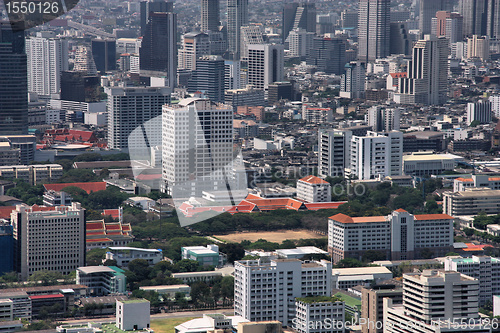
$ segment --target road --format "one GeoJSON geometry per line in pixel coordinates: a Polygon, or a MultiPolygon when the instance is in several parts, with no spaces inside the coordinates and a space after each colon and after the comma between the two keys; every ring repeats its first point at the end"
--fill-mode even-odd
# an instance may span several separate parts
{"type": "Polygon", "coordinates": [[[98,37],[107,38],[112,38],[115,36],[112,34],[108,33],[104,31],[91,26],[79,23],[69,20],[68,21],[68,26],[81,30],[87,33],[98,37]]]}
{"type": "MultiPolygon", "coordinates": [[[[209,310],[193,311],[189,311],[165,313],[154,314],[150,316],[152,321],[160,319],[176,318],[193,317],[201,317],[207,313],[219,313],[227,315],[234,315],[234,309],[220,309],[216,310],[209,310]]],[[[115,316],[108,316],[110,317],[92,318],[73,320],[59,320],[57,321],[66,324],[72,324],[92,322],[99,323],[107,323],[115,321],[115,316]]]]}

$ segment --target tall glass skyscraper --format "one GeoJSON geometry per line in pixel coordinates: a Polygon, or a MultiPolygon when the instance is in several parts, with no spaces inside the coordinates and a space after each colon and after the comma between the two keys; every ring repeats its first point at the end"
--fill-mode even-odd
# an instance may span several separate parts
{"type": "Polygon", "coordinates": [[[227,22],[228,50],[232,56],[233,60],[239,60],[240,54],[240,45],[241,43],[240,30],[242,26],[248,25],[249,21],[248,8],[248,0],[227,0],[227,22]]]}
{"type": "Polygon", "coordinates": [[[0,22],[0,135],[10,135],[27,134],[28,128],[28,94],[27,71],[27,57],[25,51],[25,47],[24,30],[14,27],[8,22],[0,22]]]}

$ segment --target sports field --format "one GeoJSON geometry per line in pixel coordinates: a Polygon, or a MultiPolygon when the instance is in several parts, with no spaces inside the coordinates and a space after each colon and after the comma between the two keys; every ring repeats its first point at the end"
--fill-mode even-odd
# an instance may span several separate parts
{"type": "Polygon", "coordinates": [[[316,238],[324,238],[327,236],[313,232],[309,230],[280,230],[282,231],[264,232],[266,231],[258,232],[241,232],[224,235],[213,235],[217,238],[225,241],[232,242],[240,242],[244,240],[248,240],[253,242],[260,239],[264,239],[270,242],[275,242],[280,243],[285,240],[309,239],[316,238]]]}
{"type": "Polygon", "coordinates": [[[156,319],[152,319],[151,322],[151,327],[154,331],[156,333],[171,333],[175,332],[175,326],[179,325],[185,322],[198,317],[183,317],[179,318],[174,318],[156,319]]]}

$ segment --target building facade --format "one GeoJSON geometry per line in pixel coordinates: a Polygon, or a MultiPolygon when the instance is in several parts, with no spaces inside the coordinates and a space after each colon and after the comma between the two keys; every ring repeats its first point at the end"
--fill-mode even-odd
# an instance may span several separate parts
{"type": "Polygon", "coordinates": [[[389,55],[390,45],[390,0],[359,0],[358,19],[358,37],[359,43],[358,56],[358,60],[366,62],[373,61],[380,58],[384,58],[389,55]]]}
{"type": "Polygon", "coordinates": [[[331,202],[331,187],[329,183],[320,178],[310,175],[312,176],[307,176],[297,181],[297,198],[309,202],[331,202]]]}

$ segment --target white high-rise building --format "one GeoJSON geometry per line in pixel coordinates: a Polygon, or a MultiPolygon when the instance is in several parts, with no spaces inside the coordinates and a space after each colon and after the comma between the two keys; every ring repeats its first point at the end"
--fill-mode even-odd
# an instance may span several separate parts
{"type": "Polygon", "coordinates": [[[62,71],[67,71],[69,66],[68,59],[68,45],[67,41],[56,37],[54,32],[45,31],[41,32],[37,32],[35,37],[26,38],[26,49],[28,68],[28,91],[47,96],[60,93],[60,80],[62,71]]]}
{"type": "Polygon", "coordinates": [[[206,55],[210,55],[210,42],[208,34],[200,32],[190,32],[182,36],[182,41],[181,43],[182,47],[178,51],[178,69],[196,70],[196,61],[201,57],[206,55]]]}
{"type": "Polygon", "coordinates": [[[365,93],[366,69],[365,64],[358,61],[359,62],[352,62],[345,65],[345,74],[342,75],[341,83],[341,87],[339,95],[341,97],[353,99],[358,98],[363,98],[365,93]]]}
{"type": "Polygon", "coordinates": [[[270,83],[283,81],[284,75],[284,47],[280,44],[252,44],[248,46],[248,84],[253,85],[254,88],[266,91],[270,83]]]}
{"type": "Polygon", "coordinates": [[[359,42],[358,59],[365,62],[371,61],[389,56],[390,52],[390,0],[359,0],[358,19],[358,38],[359,42]]]}
{"type": "Polygon", "coordinates": [[[488,256],[472,256],[472,258],[454,258],[448,257],[443,264],[445,264],[444,268],[448,271],[456,271],[465,275],[475,278],[479,281],[479,299],[480,305],[484,305],[487,301],[493,301],[493,295],[500,295],[500,259],[488,256]]]}
{"type": "Polygon", "coordinates": [[[241,65],[240,61],[236,60],[226,60],[225,63],[225,90],[227,91],[228,90],[241,89],[241,65]]]}
{"type": "Polygon", "coordinates": [[[349,157],[345,155],[349,152],[348,148],[352,134],[350,131],[320,129],[318,135],[318,175],[321,177],[342,177],[344,174],[344,169],[349,157]]]}
{"type": "Polygon", "coordinates": [[[311,32],[307,32],[306,30],[301,28],[297,28],[290,31],[288,36],[290,56],[295,57],[305,57],[309,55],[309,52],[313,46],[313,41],[316,33],[311,32]]]}
{"type": "Polygon", "coordinates": [[[491,108],[494,115],[498,118],[500,118],[500,95],[493,95],[489,97],[489,100],[491,104],[491,108]]]}
{"type": "Polygon", "coordinates": [[[393,131],[381,133],[373,132],[369,131],[366,136],[353,136],[351,140],[349,164],[346,164],[346,173],[355,179],[363,180],[374,179],[378,177],[383,178],[387,176],[397,176],[402,174],[403,133],[397,131],[393,131]]]}
{"type": "Polygon", "coordinates": [[[148,141],[149,147],[161,145],[161,124],[162,106],[170,102],[171,89],[167,87],[141,87],[129,88],[114,87],[105,89],[108,96],[108,103],[107,107],[108,113],[108,147],[112,149],[146,148],[141,144],[148,141]],[[144,130],[145,134],[141,137],[131,136],[138,141],[130,141],[129,138],[134,130],[144,125],[151,121],[144,130]],[[130,143],[134,147],[129,147],[130,143]]]}
{"type": "Polygon", "coordinates": [[[338,298],[334,297],[318,296],[314,297],[297,298],[296,302],[296,318],[294,328],[300,333],[345,333],[345,303],[338,298]],[[311,323],[317,323],[316,325],[312,325],[311,323]]]}
{"type": "Polygon", "coordinates": [[[276,259],[266,263],[260,260],[250,260],[236,261],[234,275],[235,279],[234,298],[235,315],[239,315],[250,321],[259,321],[280,320],[284,325],[291,326],[293,320],[296,316],[296,307],[295,298],[310,296],[330,296],[332,291],[331,286],[332,266],[331,262],[325,260],[319,261],[303,262],[297,259],[276,259]]]}
{"type": "Polygon", "coordinates": [[[240,59],[246,61],[248,57],[248,46],[252,44],[264,44],[264,26],[261,24],[251,24],[253,25],[243,26],[240,29],[241,46],[240,55],[240,59]]]}
{"type": "Polygon", "coordinates": [[[450,332],[491,332],[491,326],[482,325],[478,311],[478,295],[479,291],[478,280],[456,272],[440,270],[425,270],[420,273],[409,273],[403,275],[403,304],[395,306],[390,298],[384,299],[384,332],[391,333],[411,333],[416,332],[427,333],[450,332]],[[457,323],[468,323],[463,325],[457,323]]]}
{"type": "Polygon", "coordinates": [[[399,131],[400,127],[400,115],[401,111],[400,109],[388,108],[377,106],[373,106],[368,110],[367,119],[368,125],[372,126],[372,130],[377,132],[382,131],[388,132],[394,130],[399,131]]]}
{"type": "Polygon", "coordinates": [[[239,60],[240,56],[241,44],[241,27],[248,25],[249,21],[248,4],[248,0],[227,0],[227,31],[228,49],[232,56],[234,60],[239,60]]]}
{"type": "Polygon", "coordinates": [[[467,38],[467,58],[470,59],[474,58],[478,58],[482,61],[487,61],[490,57],[490,41],[488,36],[481,37],[474,34],[471,38],[467,38]]]}
{"type": "Polygon", "coordinates": [[[80,72],[84,72],[88,75],[97,75],[97,71],[90,46],[83,45],[79,45],[75,53],[74,70],[80,72]]]}
{"type": "Polygon", "coordinates": [[[34,273],[41,270],[58,271],[65,275],[70,273],[85,264],[85,210],[80,203],[73,202],[71,206],[46,207],[18,205],[11,215],[15,245],[15,268],[24,281],[34,273]]]}
{"type": "Polygon", "coordinates": [[[424,39],[417,41],[413,48],[412,59],[408,63],[408,73],[407,77],[399,78],[398,87],[398,91],[394,95],[394,102],[404,104],[424,104],[431,105],[442,104],[446,102],[448,98],[448,39],[444,37],[437,37],[425,34],[424,39]]]}
{"type": "Polygon", "coordinates": [[[167,105],[163,106],[162,133],[162,149],[163,161],[162,172],[163,186],[162,190],[175,197],[192,197],[201,196],[203,191],[227,191],[228,180],[231,176],[233,168],[233,109],[229,106],[214,103],[208,99],[200,98],[188,98],[180,101],[177,105],[167,105]]]}
{"type": "Polygon", "coordinates": [[[473,103],[467,103],[467,122],[469,125],[473,122],[477,120],[481,124],[489,124],[492,120],[492,103],[488,100],[480,100],[473,103]]]}

